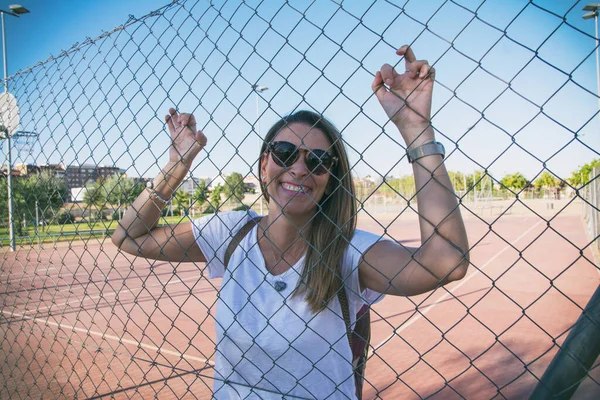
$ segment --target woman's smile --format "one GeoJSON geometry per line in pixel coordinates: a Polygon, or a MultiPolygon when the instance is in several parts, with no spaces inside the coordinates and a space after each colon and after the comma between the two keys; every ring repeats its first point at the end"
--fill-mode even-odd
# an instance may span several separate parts
{"type": "Polygon", "coordinates": [[[299,195],[309,195],[312,190],[312,189],[309,188],[305,186],[290,183],[284,182],[282,184],[281,182],[281,187],[287,192],[294,196],[299,195]]]}

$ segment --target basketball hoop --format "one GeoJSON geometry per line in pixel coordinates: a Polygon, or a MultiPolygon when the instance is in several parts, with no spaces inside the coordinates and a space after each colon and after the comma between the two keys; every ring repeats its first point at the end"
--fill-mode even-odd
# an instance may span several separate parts
{"type": "Polygon", "coordinates": [[[11,137],[18,129],[20,120],[19,119],[19,111],[15,97],[8,92],[0,93],[0,136],[3,138],[11,137]]]}

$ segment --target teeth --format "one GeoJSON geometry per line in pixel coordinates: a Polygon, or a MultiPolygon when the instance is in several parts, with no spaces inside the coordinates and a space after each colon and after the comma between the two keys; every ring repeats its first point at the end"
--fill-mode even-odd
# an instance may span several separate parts
{"type": "Polygon", "coordinates": [[[301,192],[302,191],[302,187],[285,183],[283,183],[282,186],[285,189],[291,191],[297,192],[301,192]]]}

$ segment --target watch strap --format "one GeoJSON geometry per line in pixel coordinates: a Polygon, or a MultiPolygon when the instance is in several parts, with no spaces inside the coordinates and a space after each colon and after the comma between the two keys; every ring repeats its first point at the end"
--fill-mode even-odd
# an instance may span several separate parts
{"type": "Polygon", "coordinates": [[[416,160],[423,157],[431,155],[441,155],[443,159],[445,155],[445,149],[442,143],[434,141],[425,143],[417,147],[406,152],[409,163],[412,163],[416,160]]]}

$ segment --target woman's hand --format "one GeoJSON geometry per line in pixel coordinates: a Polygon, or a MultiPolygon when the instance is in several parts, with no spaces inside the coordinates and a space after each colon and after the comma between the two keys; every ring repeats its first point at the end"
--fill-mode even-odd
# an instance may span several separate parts
{"type": "Polygon", "coordinates": [[[189,167],[197,155],[205,146],[207,142],[206,136],[200,131],[196,131],[196,122],[195,118],[192,114],[178,113],[174,108],[170,108],[169,113],[165,118],[171,137],[171,144],[169,152],[170,161],[176,163],[182,161],[189,167]]]}
{"type": "Polygon", "coordinates": [[[396,50],[396,54],[405,58],[405,72],[400,74],[389,64],[382,65],[381,71],[377,71],[372,85],[372,89],[386,113],[399,129],[408,146],[433,140],[433,129],[427,129],[430,125],[432,94],[435,70],[424,60],[417,60],[412,50],[407,44],[396,50]]]}

